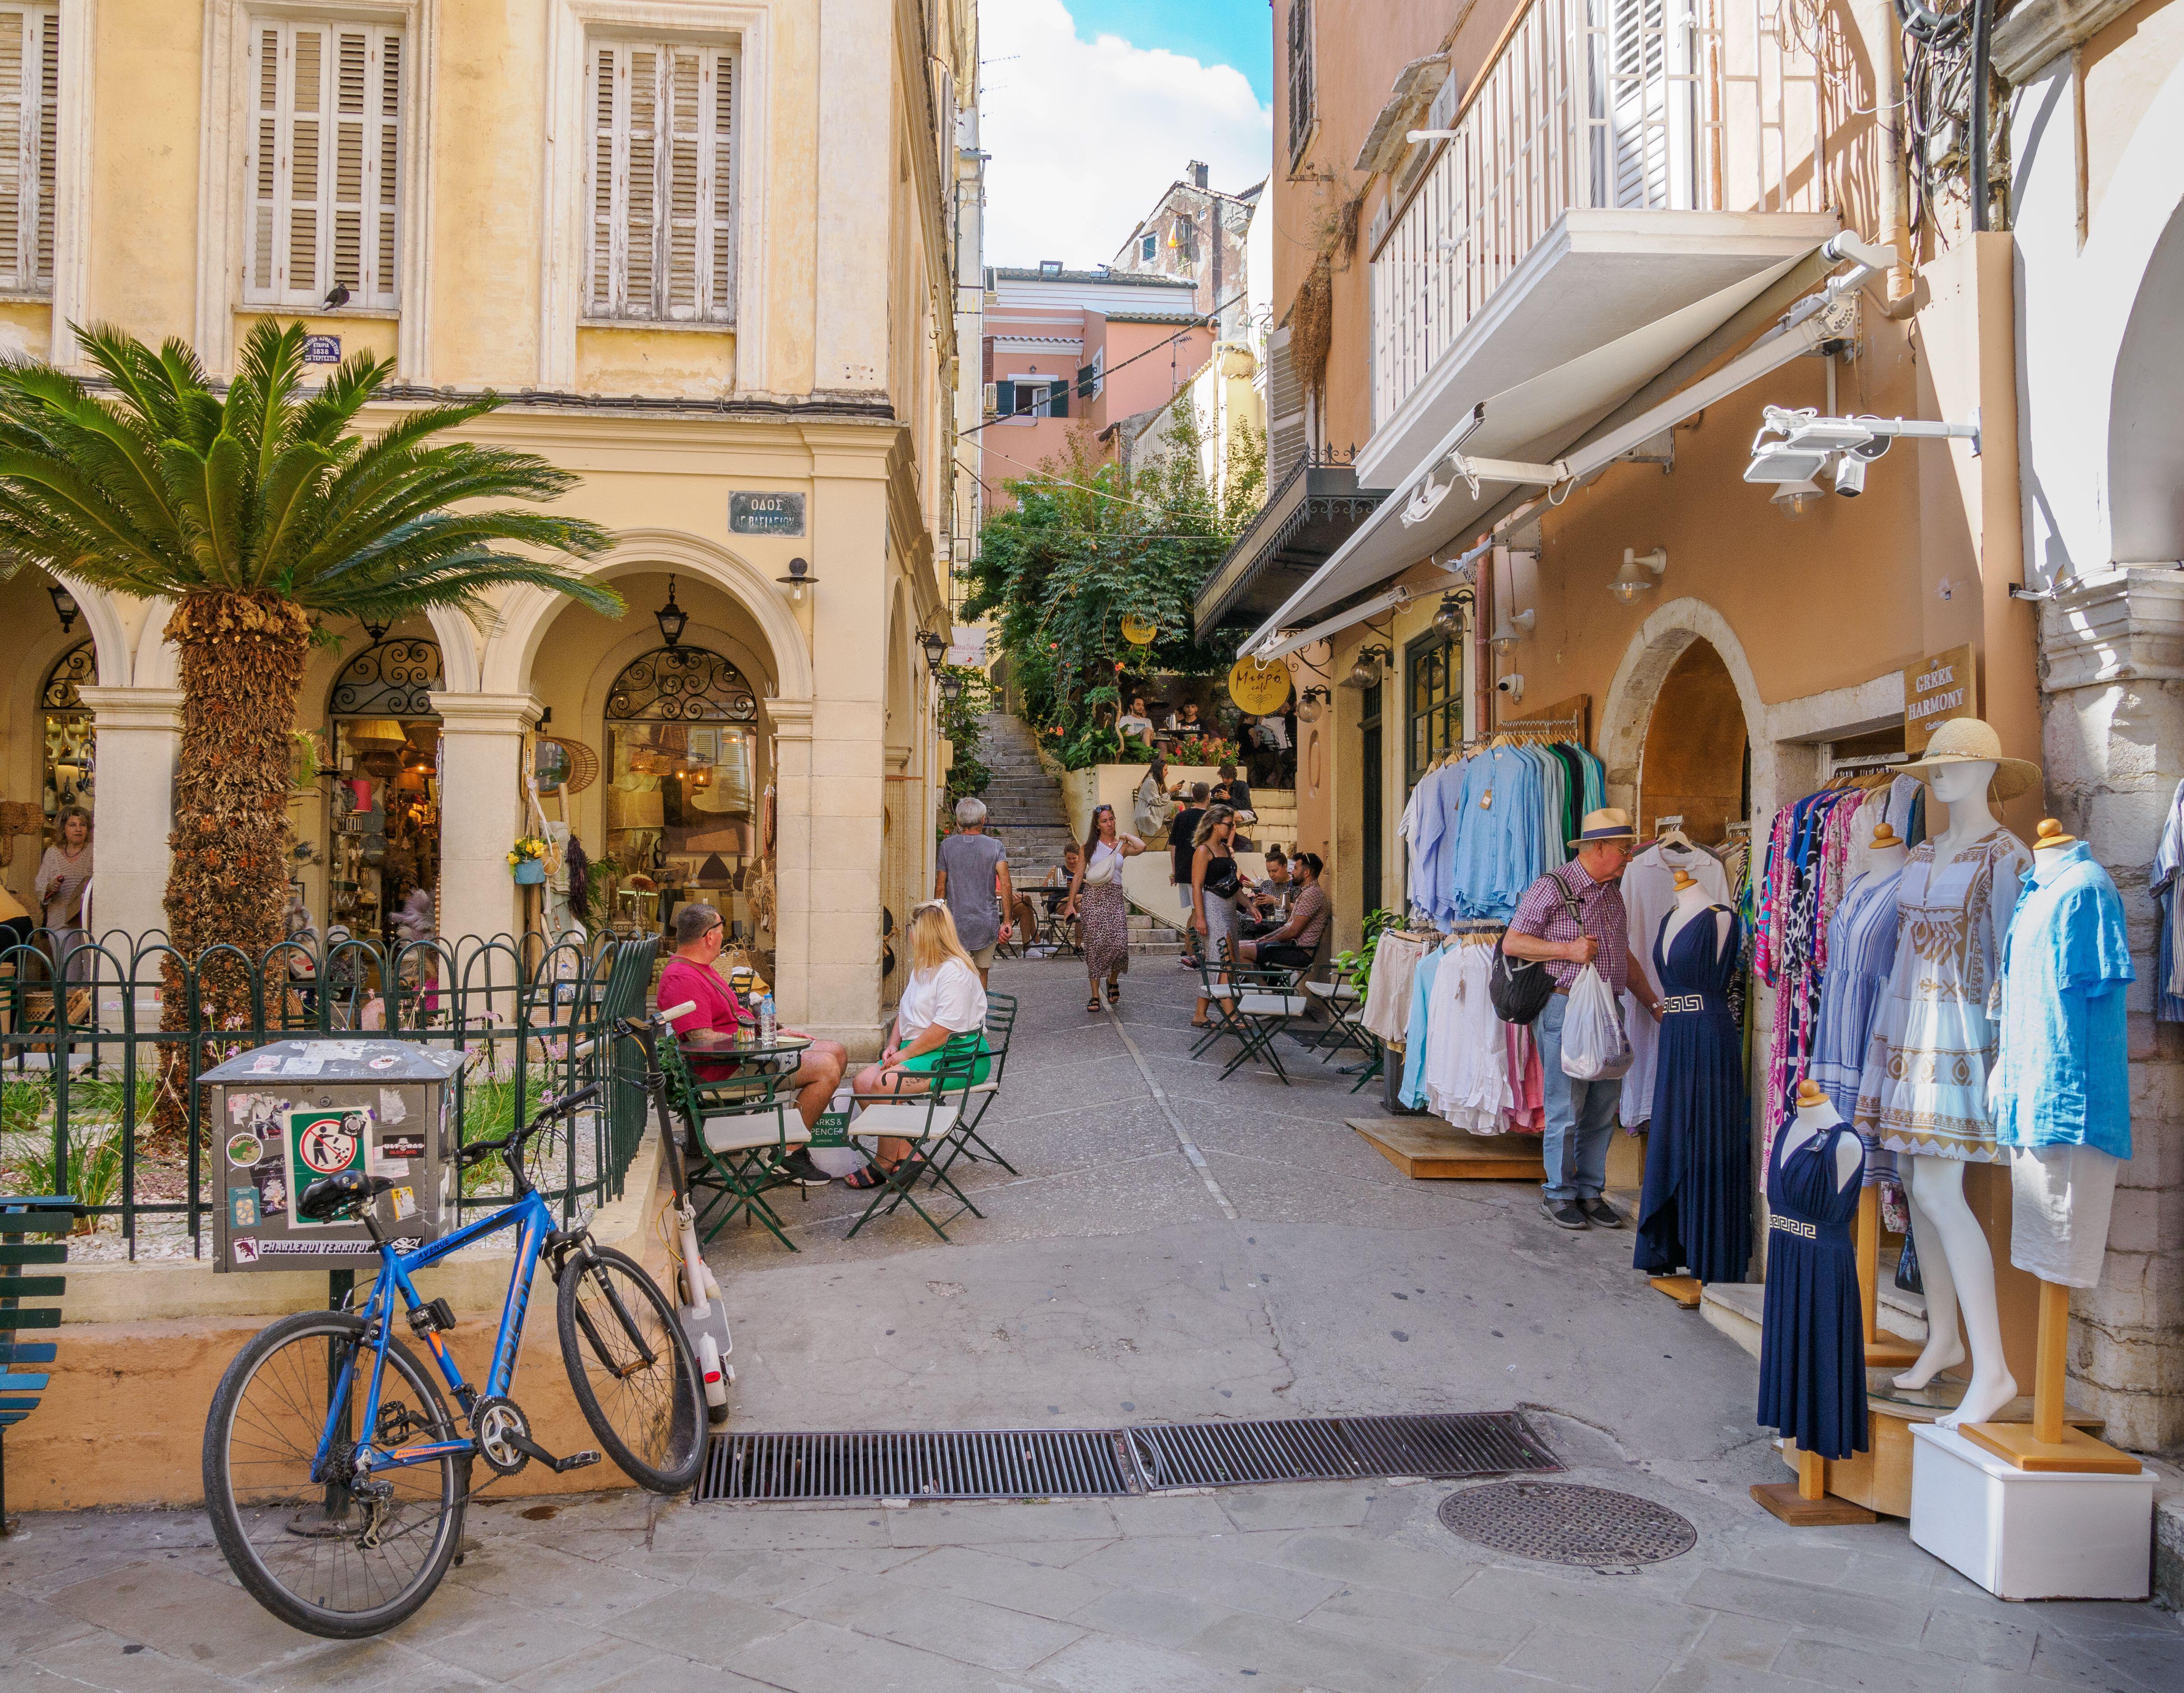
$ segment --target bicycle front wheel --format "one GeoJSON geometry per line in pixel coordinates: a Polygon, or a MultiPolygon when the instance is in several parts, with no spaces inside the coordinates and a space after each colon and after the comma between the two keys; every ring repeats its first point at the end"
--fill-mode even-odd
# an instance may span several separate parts
{"type": "MultiPolygon", "coordinates": [[[[220,1549],[239,1581],[269,1611],[302,1631],[334,1639],[367,1637],[391,1628],[416,1610],[437,1587],[459,1545],[471,1466],[468,1453],[376,1473],[393,1491],[384,1498],[361,1497],[347,1485],[375,1354],[364,1342],[366,1324],[351,1313],[318,1311],[283,1317],[257,1335],[231,1362],[216,1391],[203,1440],[203,1474],[207,1505],[220,1549]],[[314,1479],[314,1465],[336,1396],[344,1406],[326,1466],[314,1479]]],[[[390,1340],[375,1435],[381,1446],[461,1439],[435,1383],[400,1342],[390,1340]]]]}
{"type": "Polygon", "coordinates": [[[705,1460],[706,1422],[704,1389],[690,1347],[671,1303],[638,1263],[613,1249],[593,1247],[569,1257],[557,1282],[558,1329],[564,1359],[577,1403],[609,1456],[638,1485],[661,1494],[677,1494],[694,1485],[705,1460]]]}

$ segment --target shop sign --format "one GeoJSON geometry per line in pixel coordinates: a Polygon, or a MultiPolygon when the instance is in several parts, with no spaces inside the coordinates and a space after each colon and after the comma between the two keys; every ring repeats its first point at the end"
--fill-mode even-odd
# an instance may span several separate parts
{"type": "Polygon", "coordinates": [[[309,365],[338,365],[342,360],[342,338],[337,335],[309,334],[304,338],[304,362],[309,365]]]}
{"type": "Polygon", "coordinates": [[[730,495],[730,529],[734,533],[799,538],[805,534],[805,494],[794,493],[733,493],[730,495]]]}
{"type": "Polygon", "coordinates": [[[1914,755],[1924,752],[1936,728],[1944,721],[1977,715],[1975,660],[1969,643],[1930,656],[1903,671],[1906,751],[1914,755]]]}
{"type": "Polygon", "coordinates": [[[1240,660],[1229,672],[1228,687],[1231,698],[1240,711],[1251,716],[1266,716],[1279,710],[1288,699],[1290,689],[1290,672],[1285,663],[1268,664],[1254,656],[1240,660]]]}
{"type": "Polygon", "coordinates": [[[1123,617],[1120,625],[1121,632],[1126,641],[1134,645],[1150,645],[1155,639],[1157,632],[1156,625],[1149,619],[1131,613],[1123,617]]]}

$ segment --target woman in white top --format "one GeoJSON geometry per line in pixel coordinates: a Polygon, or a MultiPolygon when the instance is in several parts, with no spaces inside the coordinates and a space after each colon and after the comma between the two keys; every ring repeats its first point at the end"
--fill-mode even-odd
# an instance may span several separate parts
{"type": "Polygon", "coordinates": [[[1144,842],[1134,835],[1120,833],[1113,806],[1103,804],[1095,808],[1078,869],[1072,881],[1063,915],[1078,916],[1090,986],[1087,1012],[1100,1011],[1100,980],[1106,978],[1107,1004],[1119,1004],[1119,975],[1127,972],[1128,954],[1128,916],[1122,877],[1123,860],[1144,852],[1144,842]]]}
{"type": "MultiPolygon", "coordinates": [[[[968,1085],[983,1082],[990,1072],[990,1057],[983,1037],[988,999],[945,903],[934,899],[913,907],[908,922],[911,974],[899,1000],[894,1037],[877,1064],[866,1066],[856,1077],[853,1089],[858,1096],[926,1094],[933,1087],[933,1072],[944,1063],[950,1066],[944,1083],[950,1090],[966,1086],[964,1065],[969,1062],[968,1085]]],[[[908,1140],[883,1138],[878,1143],[878,1168],[868,1167],[845,1179],[847,1186],[863,1189],[880,1185],[911,1153],[908,1140]]]]}

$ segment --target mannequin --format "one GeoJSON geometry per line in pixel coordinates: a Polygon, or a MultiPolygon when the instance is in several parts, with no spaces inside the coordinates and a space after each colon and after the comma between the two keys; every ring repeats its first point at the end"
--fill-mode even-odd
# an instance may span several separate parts
{"type": "Polygon", "coordinates": [[[1904,866],[1908,856],[1908,847],[1885,819],[1876,826],[1870,844],[1870,874],[1878,877],[1898,872],[1904,866]]]}
{"type": "Polygon", "coordinates": [[[2021,842],[1997,824],[1986,802],[2026,790],[2038,777],[2036,766],[2002,757],[1998,736],[1984,721],[1960,718],[1941,726],[1922,759],[1907,768],[1928,783],[1930,824],[1936,805],[1947,807],[1947,821],[1910,858],[1899,886],[1899,945],[1859,1089],[1858,1127],[1899,1156],[1920,1251],[1930,1334],[1918,1361],[1893,1382],[1914,1391],[1970,1356],[1971,1383],[1943,1426],[1989,1420],[2018,1395],[2004,1357],[1990,1246],[1963,1193],[1965,1163],[2005,1161],[1986,1107],[1987,1073],[1994,1061],[1997,1034],[1986,1007],[1999,969],[2003,938],[2031,858],[2021,842]]]}
{"type": "MultiPolygon", "coordinates": [[[[1823,1091],[1811,1083],[1800,1083],[1798,1089],[1798,1104],[1789,1124],[1781,1130],[1778,1138],[1785,1156],[1816,1136],[1840,1124],[1843,1119],[1823,1091]]],[[[1837,1189],[1845,1189],[1858,1172],[1862,1157],[1862,1147],[1854,1137],[1843,1137],[1836,1144],[1835,1154],[1837,1189]]]]}
{"type": "MultiPolygon", "coordinates": [[[[1674,870],[1675,903],[1661,938],[1662,950],[1665,955],[1672,946],[1684,927],[1713,904],[1707,890],[1683,869],[1674,870]]],[[[1733,915],[1726,907],[1717,907],[1715,912],[1717,932],[1716,955],[1727,943],[1733,915]]]]}

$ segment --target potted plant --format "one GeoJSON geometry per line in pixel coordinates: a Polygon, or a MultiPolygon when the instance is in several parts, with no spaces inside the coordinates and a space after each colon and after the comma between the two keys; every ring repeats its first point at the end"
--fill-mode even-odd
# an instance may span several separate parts
{"type": "Polygon", "coordinates": [[[538,837],[526,835],[515,842],[507,855],[515,881],[519,884],[538,884],[544,882],[547,872],[546,860],[549,850],[549,844],[538,837]]]}

